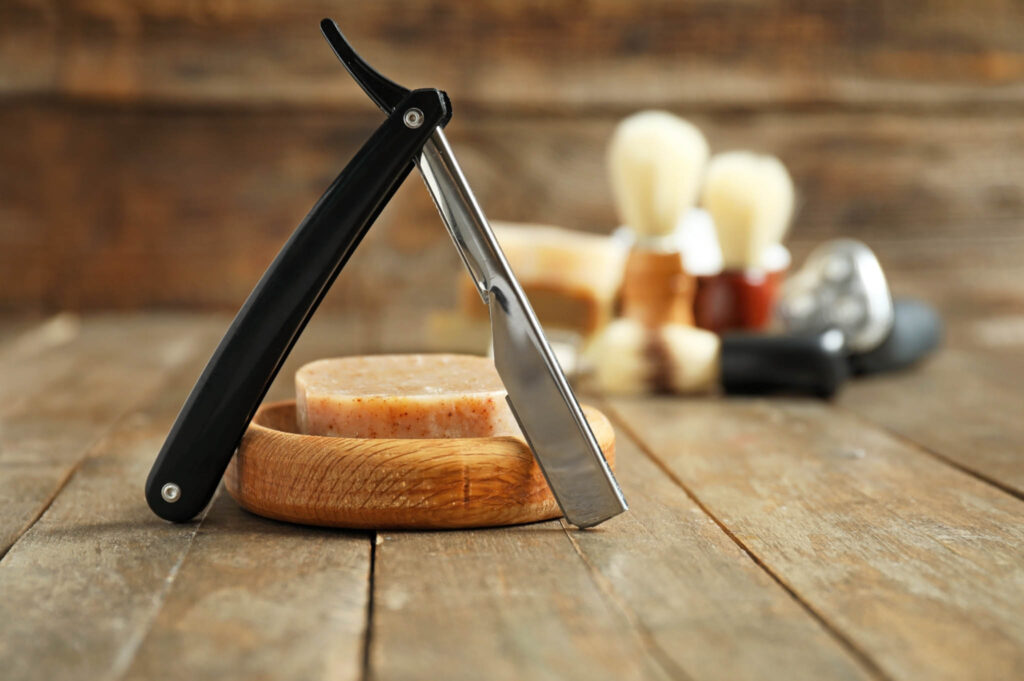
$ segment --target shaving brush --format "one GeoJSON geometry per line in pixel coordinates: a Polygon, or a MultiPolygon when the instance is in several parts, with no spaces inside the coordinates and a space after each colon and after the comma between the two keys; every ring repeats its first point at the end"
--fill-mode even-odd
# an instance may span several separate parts
{"type": "Polygon", "coordinates": [[[747,270],[761,267],[769,247],[782,241],[792,217],[795,199],[794,187],[789,174],[780,160],[775,157],[746,151],[735,151],[715,155],[709,163],[702,196],[702,204],[714,219],[725,268],[747,270]]]}
{"type": "Polygon", "coordinates": [[[776,157],[745,151],[735,151],[715,155],[709,163],[701,198],[702,204],[713,220],[722,254],[723,270],[721,274],[700,278],[695,306],[696,321],[699,326],[718,332],[732,329],[760,330],[770,322],[779,284],[788,263],[788,253],[781,244],[791,222],[795,203],[794,185],[784,165],[776,157]]]}
{"type": "Polygon", "coordinates": [[[693,326],[668,324],[652,330],[634,319],[617,319],[607,326],[587,347],[584,358],[589,370],[587,387],[607,395],[637,395],[651,393],[684,394],[704,394],[715,391],[735,395],[782,393],[830,397],[837,392],[848,375],[847,360],[842,333],[834,328],[797,335],[730,333],[722,336],[693,326]]]}
{"type": "Polygon", "coordinates": [[[626,263],[621,290],[621,316],[635,320],[650,329],[669,323],[692,324],[695,281],[683,268],[682,258],[672,238],[681,216],[695,204],[708,156],[708,145],[700,131],[687,121],[663,111],[645,111],[626,118],[617,127],[610,142],[608,158],[612,188],[621,220],[635,234],[634,244],[626,263]]]}
{"type": "Polygon", "coordinates": [[[635,319],[621,318],[613,321],[586,347],[584,361],[589,370],[587,387],[607,395],[636,395],[648,393],[673,393],[680,394],[713,392],[719,381],[719,358],[720,340],[716,334],[689,325],[669,324],[651,329],[635,319]]]}

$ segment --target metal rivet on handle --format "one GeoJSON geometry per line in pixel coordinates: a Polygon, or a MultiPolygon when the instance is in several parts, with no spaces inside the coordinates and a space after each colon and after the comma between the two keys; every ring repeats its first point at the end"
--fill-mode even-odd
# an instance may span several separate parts
{"type": "Polygon", "coordinates": [[[424,114],[419,108],[411,108],[404,113],[403,120],[404,124],[409,128],[415,129],[420,127],[424,121],[424,114]]]}
{"type": "Polygon", "coordinates": [[[181,489],[176,483],[166,483],[161,490],[161,496],[167,503],[174,503],[180,499],[181,495],[181,489]]]}

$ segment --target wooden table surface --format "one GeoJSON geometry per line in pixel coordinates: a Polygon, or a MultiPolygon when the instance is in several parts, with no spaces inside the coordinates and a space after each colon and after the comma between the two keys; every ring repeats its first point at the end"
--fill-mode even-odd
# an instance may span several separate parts
{"type": "MultiPolygon", "coordinates": [[[[200,521],[177,526],[160,521],[147,509],[141,490],[147,471],[184,397],[228,322],[226,316],[167,312],[2,318],[0,335],[0,677],[6,679],[625,679],[1007,679],[1024,677],[1024,309],[1017,281],[985,287],[985,270],[965,268],[959,275],[981,293],[966,299],[948,275],[902,277],[904,289],[941,295],[950,326],[946,349],[923,367],[903,374],[859,380],[832,403],[798,399],[615,399],[604,403],[618,433],[619,476],[632,510],[592,531],[574,531],[560,522],[478,531],[368,533],[307,528],[262,519],[242,511],[221,492],[200,521]]],[[[270,397],[287,397],[295,366],[317,356],[409,346],[411,336],[342,317],[323,317],[312,322],[270,397]]]]}

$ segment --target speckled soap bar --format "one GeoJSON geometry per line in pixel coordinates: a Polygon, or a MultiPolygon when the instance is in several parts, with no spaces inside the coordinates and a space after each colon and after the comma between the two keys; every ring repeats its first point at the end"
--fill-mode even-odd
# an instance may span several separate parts
{"type": "Polygon", "coordinates": [[[433,438],[522,436],[518,426],[505,400],[506,392],[492,361],[486,357],[446,354],[409,354],[360,356],[319,360],[303,366],[296,374],[297,421],[300,432],[311,435],[369,438],[433,438]]]}

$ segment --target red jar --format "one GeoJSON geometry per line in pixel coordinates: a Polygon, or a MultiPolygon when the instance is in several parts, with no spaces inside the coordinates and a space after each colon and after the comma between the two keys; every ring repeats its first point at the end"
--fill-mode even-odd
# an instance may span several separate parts
{"type": "Polygon", "coordinates": [[[718,333],[733,330],[756,331],[764,330],[771,322],[780,287],[785,275],[785,269],[775,271],[755,270],[727,270],[715,275],[697,277],[697,288],[694,305],[695,322],[698,327],[718,333]]]}

